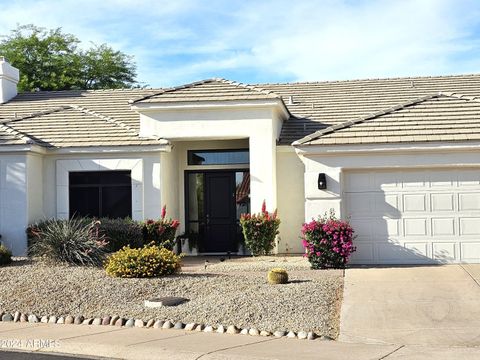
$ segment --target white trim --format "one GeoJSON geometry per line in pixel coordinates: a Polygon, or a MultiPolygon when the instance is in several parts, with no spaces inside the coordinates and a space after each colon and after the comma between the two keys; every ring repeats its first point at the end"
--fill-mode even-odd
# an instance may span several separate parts
{"type": "Polygon", "coordinates": [[[73,147],[53,149],[48,149],[48,154],[56,155],[59,154],[81,154],[102,153],[106,154],[117,153],[140,153],[163,152],[170,152],[173,145],[167,144],[165,145],[154,145],[132,146],[104,146],[82,147],[73,147]]]}
{"type": "Polygon", "coordinates": [[[283,115],[287,118],[289,117],[289,112],[282,100],[280,98],[276,99],[257,100],[259,99],[237,101],[232,100],[230,101],[185,101],[165,102],[157,103],[153,102],[149,103],[134,103],[131,107],[131,109],[142,113],[146,113],[152,111],[158,112],[159,111],[184,110],[188,111],[195,110],[199,111],[201,110],[224,109],[235,109],[266,107],[279,107],[283,115]]]}
{"type": "Polygon", "coordinates": [[[449,141],[445,141],[443,142],[407,143],[408,144],[372,144],[350,145],[317,145],[299,146],[295,148],[297,153],[298,154],[303,156],[320,155],[324,156],[329,155],[335,156],[340,155],[374,153],[389,153],[426,152],[459,151],[457,152],[465,151],[480,150],[480,142],[476,141],[461,142],[449,141]]]}
{"type": "MultiPolygon", "coordinates": [[[[69,172],[76,171],[89,171],[130,170],[132,183],[132,218],[135,220],[142,220],[144,215],[143,196],[143,188],[144,184],[143,177],[143,159],[127,159],[118,158],[116,159],[83,159],[61,160],[56,160],[56,185],[57,205],[56,210],[57,218],[64,219],[69,217],[69,172]]],[[[157,177],[156,181],[160,182],[160,173],[152,175],[157,177]]]]}

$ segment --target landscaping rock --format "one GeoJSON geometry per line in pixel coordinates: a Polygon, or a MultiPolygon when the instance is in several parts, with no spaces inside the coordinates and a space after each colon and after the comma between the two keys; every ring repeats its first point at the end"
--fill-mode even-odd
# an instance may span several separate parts
{"type": "Polygon", "coordinates": [[[296,338],[296,336],[295,332],[289,331],[286,336],[288,337],[286,338],[296,338]]]}
{"type": "Polygon", "coordinates": [[[194,329],[197,325],[196,323],[188,323],[187,325],[186,323],[185,330],[188,331],[193,331],[194,329]]]}
{"type": "Polygon", "coordinates": [[[247,328],[245,328],[241,330],[240,333],[242,335],[248,335],[249,333],[249,329],[247,328]]]}
{"type": "Polygon", "coordinates": [[[155,308],[169,306],[177,306],[188,301],[189,301],[189,299],[181,297],[176,297],[168,296],[170,297],[165,297],[155,298],[147,300],[144,301],[144,306],[150,308],[155,308]]]}
{"type": "Polygon", "coordinates": [[[28,322],[31,323],[38,323],[39,321],[38,317],[36,315],[32,314],[33,315],[29,315],[28,318],[28,322]]]}
{"type": "Polygon", "coordinates": [[[20,320],[21,313],[18,311],[16,311],[14,315],[13,321],[15,322],[19,322],[20,320]]]}
{"type": "Polygon", "coordinates": [[[74,319],[73,324],[78,325],[82,324],[84,320],[84,317],[81,315],[76,315],[74,319]]]}
{"type": "Polygon", "coordinates": [[[204,330],[204,326],[203,324],[199,324],[195,327],[195,331],[200,332],[204,330]]]}
{"type": "Polygon", "coordinates": [[[306,333],[308,332],[303,331],[299,331],[297,335],[298,339],[302,339],[301,340],[307,339],[308,334],[306,333]]]}
{"type": "Polygon", "coordinates": [[[48,323],[48,317],[46,316],[42,316],[40,320],[41,323],[48,323]]]}
{"type": "MultiPolygon", "coordinates": [[[[75,320],[73,316],[69,315],[65,318],[65,324],[74,324],[74,320],[75,320]]],[[[83,322],[83,319],[82,320],[83,322]]]]}
{"type": "Polygon", "coordinates": [[[83,320],[82,325],[91,325],[93,321],[93,318],[86,318],[88,319],[84,319],[84,322],[83,320]]]}
{"type": "Polygon", "coordinates": [[[320,335],[320,340],[325,341],[331,341],[335,340],[331,337],[327,335],[322,335],[321,337],[320,335]]]}
{"type": "Polygon", "coordinates": [[[155,322],[153,326],[155,328],[162,328],[163,324],[164,326],[164,321],[160,320],[159,320],[155,321],[155,322]]]}
{"type": "Polygon", "coordinates": [[[115,320],[114,326],[121,327],[124,325],[125,321],[124,319],[119,317],[116,321],[115,320]]]}
{"type": "Polygon", "coordinates": [[[237,334],[241,331],[236,327],[237,326],[231,325],[227,327],[226,333],[229,334],[237,334]]]}
{"type": "Polygon", "coordinates": [[[12,314],[7,313],[2,315],[1,320],[5,322],[12,322],[14,320],[14,316],[10,315],[12,314]]]}
{"type": "Polygon", "coordinates": [[[263,330],[260,332],[260,336],[267,337],[272,335],[271,332],[263,330]]]}
{"type": "Polygon", "coordinates": [[[48,324],[49,323],[55,324],[57,321],[57,317],[55,316],[50,316],[48,320],[48,324]]]}
{"type": "Polygon", "coordinates": [[[315,340],[317,336],[316,335],[314,332],[308,332],[307,339],[310,340],[315,340]]]}
{"type": "Polygon", "coordinates": [[[98,326],[102,324],[102,319],[100,318],[95,318],[92,323],[92,325],[98,326]]]}
{"type": "Polygon", "coordinates": [[[259,331],[255,328],[251,328],[250,330],[249,328],[248,334],[252,336],[258,336],[260,335],[259,331]]]}
{"type": "Polygon", "coordinates": [[[28,318],[27,315],[22,313],[20,317],[20,322],[25,323],[23,322],[28,322],[28,318]]]}
{"type": "Polygon", "coordinates": [[[204,329],[204,332],[209,333],[209,332],[213,332],[214,330],[213,326],[208,325],[208,327],[207,325],[204,329]]]}
{"type": "Polygon", "coordinates": [[[118,315],[116,315],[112,317],[110,321],[110,324],[108,325],[113,326],[117,323],[116,322],[121,318],[118,315]]]}
{"type": "Polygon", "coordinates": [[[133,319],[128,319],[125,324],[125,327],[134,327],[135,323],[135,320],[133,319]]]}
{"type": "Polygon", "coordinates": [[[280,330],[276,331],[275,331],[273,335],[276,337],[283,337],[287,334],[286,331],[280,330]]]}
{"type": "Polygon", "coordinates": [[[57,321],[57,324],[64,324],[65,322],[65,318],[63,317],[59,317],[57,321]]]}
{"type": "Polygon", "coordinates": [[[154,323],[155,323],[155,319],[149,319],[146,324],[146,327],[149,328],[153,327],[154,323]]]}
{"type": "Polygon", "coordinates": [[[176,322],[173,328],[177,330],[181,330],[183,329],[185,325],[181,322],[176,322]]]}
{"type": "Polygon", "coordinates": [[[136,319],[134,323],[134,326],[138,328],[143,328],[145,325],[144,321],[140,319],[136,319]]]}
{"type": "Polygon", "coordinates": [[[163,329],[169,329],[173,327],[173,323],[172,322],[168,320],[169,321],[164,322],[164,324],[162,326],[163,329]]]}
{"type": "Polygon", "coordinates": [[[224,326],[222,325],[221,325],[217,328],[216,332],[218,333],[222,333],[221,334],[225,333],[226,330],[224,326]]]}
{"type": "Polygon", "coordinates": [[[104,325],[105,326],[110,324],[111,318],[110,316],[105,316],[101,321],[101,325],[104,325]]]}

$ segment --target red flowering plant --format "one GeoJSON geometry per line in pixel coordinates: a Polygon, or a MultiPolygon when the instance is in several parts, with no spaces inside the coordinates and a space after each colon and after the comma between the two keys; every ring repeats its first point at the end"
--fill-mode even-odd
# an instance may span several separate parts
{"type": "Polygon", "coordinates": [[[275,240],[280,223],[280,219],[278,219],[276,209],[273,213],[269,213],[266,208],[265,200],[262,205],[262,209],[260,213],[256,214],[241,214],[240,222],[245,241],[245,245],[254,256],[267,255],[271,252],[275,244],[275,240]]]}
{"type": "Polygon", "coordinates": [[[356,249],[353,243],[354,236],[353,235],[354,231],[348,222],[336,218],[333,209],[328,216],[326,213],[324,216],[303,225],[302,230],[302,243],[305,249],[305,255],[308,259],[311,265],[312,269],[339,268],[344,268],[348,262],[351,255],[356,249]]]}
{"type": "Polygon", "coordinates": [[[166,218],[166,206],[163,206],[161,214],[161,218],[158,220],[147,219],[143,224],[143,229],[144,243],[148,244],[153,242],[155,245],[163,247],[169,250],[173,250],[176,240],[175,235],[178,228],[180,224],[178,220],[169,218],[166,218]]]}

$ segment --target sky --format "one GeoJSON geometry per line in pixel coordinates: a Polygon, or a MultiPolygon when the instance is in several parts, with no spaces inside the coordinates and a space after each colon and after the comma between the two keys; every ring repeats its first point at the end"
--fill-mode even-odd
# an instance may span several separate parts
{"type": "Polygon", "coordinates": [[[337,80],[367,78],[480,73],[480,1],[474,0],[211,0],[0,0],[0,35],[6,35],[18,25],[31,24],[48,28],[62,27],[62,31],[76,35],[86,48],[92,43],[106,43],[116,49],[133,56],[137,65],[138,81],[149,87],[166,87],[214,77],[221,77],[245,83],[265,83],[337,80]]]}

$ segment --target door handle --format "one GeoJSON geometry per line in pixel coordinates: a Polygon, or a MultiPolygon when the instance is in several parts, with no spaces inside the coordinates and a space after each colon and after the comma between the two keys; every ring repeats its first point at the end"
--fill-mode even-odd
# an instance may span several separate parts
{"type": "Polygon", "coordinates": [[[206,216],[206,224],[209,225],[210,223],[210,217],[208,213],[206,216]]]}

